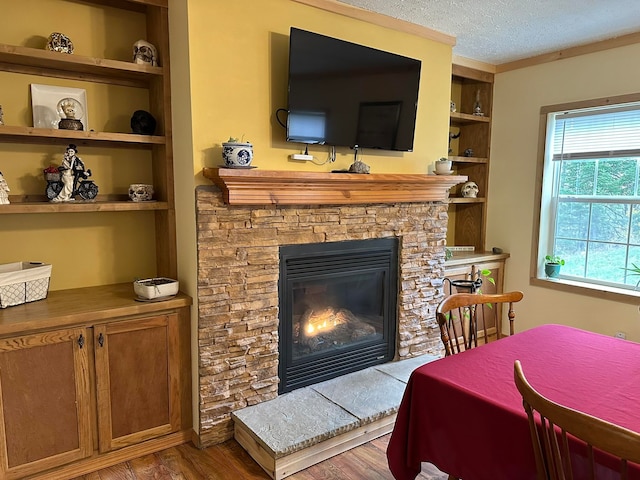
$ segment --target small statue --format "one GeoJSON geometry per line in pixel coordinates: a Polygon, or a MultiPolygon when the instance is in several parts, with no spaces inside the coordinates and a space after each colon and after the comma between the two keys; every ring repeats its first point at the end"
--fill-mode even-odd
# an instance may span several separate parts
{"type": "Polygon", "coordinates": [[[349,172],[353,173],[364,174],[369,174],[370,172],[370,166],[360,160],[355,160],[353,164],[349,167],[349,172]]]}
{"type": "Polygon", "coordinates": [[[4,125],[3,116],[3,112],[2,105],[0,105],[0,125],[4,125]]]}
{"type": "Polygon", "coordinates": [[[84,111],[80,102],[73,98],[68,97],[60,100],[57,105],[57,113],[61,118],[58,124],[58,129],[73,130],[83,130],[84,127],[80,119],[84,116],[84,111]]]}
{"type": "Polygon", "coordinates": [[[474,152],[472,148],[468,148],[464,150],[464,156],[467,157],[472,157],[474,156],[474,152]]]}
{"type": "Polygon", "coordinates": [[[473,111],[473,115],[478,116],[484,116],[484,114],[482,110],[482,106],[480,100],[480,92],[479,88],[476,92],[476,96],[473,111]]]}
{"type": "Polygon", "coordinates": [[[63,163],[58,169],[61,174],[60,180],[56,182],[50,182],[47,188],[47,197],[54,203],[74,201],[77,194],[84,200],[92,200],[97,196],[98,188],[93,181],[87,180],[91,175],[91,169],[85,169],[84,162],[77,155],[77,146],[73,144],[69,144],[65,151],[63,163]]]}
{"type": "Polygon", "coordinates": [[[452,151],[451,145],[451,141],[460,137],[460,132],[456,134],[449,132],[449,144],[448,153],[451,154],[453,150],[452,151]]]}
{"type": "Polygon", "coordinates": [[[148,112],[143,110],[138,110],[133,113],[130,121],[130,125],[133,133],[137,134],[152,135],[155,133],[156,125],[156,121],[154,117],[148,112]]]}
{"type": "Polygon", "coordinates": [[[65,35],[61,33],[57,32],[53,32],[48,36],[47,46],[48,50],[62,53],[73,54],[74,52],[74,47],[72,41],[65,35]]]}
{"type": "Polygon", "coordinates": [[[479,189],[476,183],[472,181],[467,181],[469,182],[464,183],[461,189],[461,191],[462,197],[467,198],[477,198],[478,192],[479,194],[479,189]]]}
{"type": "Polygon", "coordinates": [[[10,202],[8,198],[8,193],[10,190],[7,183],[2,174],[2,172],[0,172],[0,204],[10,204],[10,202]]]}
{"type": "Polygon", "coordinates": [[[450,112],[453,113],[457,111],[456,103],[452,101],[450,101],[450,112]]]}
{"type": "Polygon", "coordinates": [[[144,40],[139,40],[133,44],[133,62],[137,64],[145,64],[153,66],[158,66],[158,60],[157,50],[155,46],[148,42],[144,40]]]}

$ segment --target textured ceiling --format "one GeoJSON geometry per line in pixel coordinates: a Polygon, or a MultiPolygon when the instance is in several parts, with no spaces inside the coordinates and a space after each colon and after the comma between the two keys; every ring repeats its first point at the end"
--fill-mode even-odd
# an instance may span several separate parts
{"type": "Polygon", "coordinates": [[[452,51],[456,55],[496,65],[576,46],[590,43],[640,31],[640,0],[339,0],[340,2],[417,24],[456,37],[456,45],[452,51]]]}

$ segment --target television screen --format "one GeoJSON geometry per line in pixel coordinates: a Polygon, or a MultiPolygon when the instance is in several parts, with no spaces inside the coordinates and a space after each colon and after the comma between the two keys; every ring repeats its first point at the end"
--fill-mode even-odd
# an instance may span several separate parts
{"type": "Polygon", "coordinates": [[[411,151],[413,147],[421,64],[418,60],[291,27],[290,41],[287,141],[309,144],[320,144],[399,151],[411,151]]]}

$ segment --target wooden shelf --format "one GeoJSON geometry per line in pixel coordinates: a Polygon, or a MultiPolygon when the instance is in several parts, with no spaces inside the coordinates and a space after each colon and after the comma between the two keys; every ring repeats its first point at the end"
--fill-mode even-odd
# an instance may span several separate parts
{"type": "Polygon", "coordinates": [[[486,199],[484,198],[476,198],[454,197],[450,197],[449,199],[449,203],[456,204],[470,204],[474,203],[481,204],[486,203],[486,199]]]}
{"type": "Polygon", "coordinates": [[[490,117],[454,112],[450,112],[450,126],[460,126],[473,124],[480,123],[490,123],[491,121],[490,117]]]}
{"type": "Polygon", "coordinates": [[[168,8],[168,0],[75,0],[85,3],[89,3],[97,5],[101,5],[140,12],[145,12],[146,6],[153,6],[157,7],[168,8]]]}
{"type": "Polygon", "coordinates": [[[170,205],[166,202],[158,202],[154,201],[146,202],[116,201],[79,201],[59,203],[43,202],[17,202],[13,201],[10,205],[0,205],[0,215],[11,214],[26,214],[59,213],[114,212],[137,211],[155,211],[168,210],[170,205]]]}
{"type": "Polygon", "coordinates": [[[153,78],[161,77],[165,73],[163,68],[137,64],[129,62],[54,52],[42,49],[0,44],[0,69],[9,72],[79,80],[146,88],[148,87],[153,78]]]}
{"type": "Polygon", "coordinates": [[[153,145],[164,145],[166,140],[164,136],[156,136],[120,133],[76,131],[70,130],[50,129],[16,126],[0,125],[0,142],[22,142],[52,144],[65,144],[71,141],[77,145],[90,146],[138,147],[145,148],[152,148],[153,145]]]}
{"type": "Polygon", "coordinates": [[[488,163],[489,158],[483,157],[475,157],[455,156],[450,156],[447,158],[453,162],[460,163],[465,163],[484,164],[488,163]]]}
{"type": "Polygon", "coordinates": [[[451,188],[467,180],[467,176],[408,174],[363,174],[300,172],[231,169],[223,168],[204,168],[203,175],[213,181],[222,191],[226,203],[233,205],[286,204],[317,205],[340,204],[385,203],[405,203],[429,201],[446,201],[451,188]]]}

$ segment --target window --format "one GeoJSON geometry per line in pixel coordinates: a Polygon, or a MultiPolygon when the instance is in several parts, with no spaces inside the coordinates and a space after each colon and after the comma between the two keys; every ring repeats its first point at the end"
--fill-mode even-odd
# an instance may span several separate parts
{"type": "Polygon", "coordinates": [[[553,107],[544,108],[543,113],[546,117],[546,131],[540,212],[540,223],[537,277],[544,278],[542,264],[545,255],[555,253],[566,261],[561,271],[560,280],[583,282],[611,288],[635,289],[639,285],[640,277],[629,270],[634,264],[640,267],[640,101],[610,105],[593,105],[553,111],[553,107]]]}

